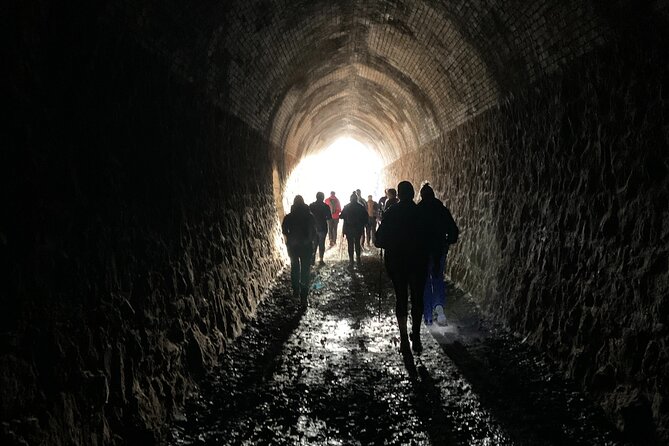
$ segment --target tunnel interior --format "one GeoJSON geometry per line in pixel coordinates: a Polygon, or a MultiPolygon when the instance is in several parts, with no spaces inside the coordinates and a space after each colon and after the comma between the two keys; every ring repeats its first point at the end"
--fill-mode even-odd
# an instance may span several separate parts
{"type": "Polygon", "coordinates": [[[491,316],[547,354],[604,409],[614,424],[632,438],[669,440],[669,293],[668,58],[666,52],[669,4],[661,0],[645,2],[513,1],[343,0],[327,1],[237,0],[191,4],[176,2],[12,2],[4,8],[6,80],[1,87],[11,109],[2,165],[6,208],[0,228],[3,264],[0,367],[2,439],[33,444],[113,444],[117,442],[160,442],[165,421],[175,417],[198,377],[204,376],[262,302],[284,264],[279,223],[287,200],[298,189],[289,180],[304,159],[321,154],[342,138],[357,140],[380,160],[375,193],[402,180],[429,181],[457,219],[462,238],[451,250],[447,275],[491,316]]]}

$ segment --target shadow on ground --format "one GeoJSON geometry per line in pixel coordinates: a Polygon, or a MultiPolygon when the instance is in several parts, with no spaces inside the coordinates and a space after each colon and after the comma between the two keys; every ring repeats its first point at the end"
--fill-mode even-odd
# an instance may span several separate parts
{"type": "Polygon", "coordinates": [[[291,298],[288,276],[284,275],[241,335],[221,357],[221,365],[202,381],[199,393],[190,399],[183,417],[171,427],[171,445],[259,444],[386,445],[422,444],[449,445],[616,445],[618,439],[601,413],[535,351],[481,318],[475,306],[459,291],[451,287],[447,313],[449,324],[445,327],[431,326],[422,332],[425,350],[420,356],[400,355],[393,311],[394,298],[375,249],[365,255],[361,266],[350,269],[334,249],[326,255],[327,266],[316,269],[307,309],[291,298]]]}

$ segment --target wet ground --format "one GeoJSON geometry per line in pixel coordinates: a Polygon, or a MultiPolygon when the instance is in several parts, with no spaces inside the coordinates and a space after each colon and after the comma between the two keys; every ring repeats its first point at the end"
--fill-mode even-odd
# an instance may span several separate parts
{"type": "Polygon", "coordinates": [[[172,428],[171,445],[308,445],[619,445],[619,440],[601,412],[543,358],[518,339],[484,320],[465,294],[449,285],[446,326],[422,327],[424,351],[419,355],[400,355],[394,312],[394,295],[375,248],[365,253],[361,265],[351,268],[336,246],[326,254],[326,266],[315,269],[311,295],[305,309],[291,295],[288,274],[284,274],[271,294],[221,360],[221,366],[202,381],[199,393],[191,398],[182,418],[172,428]]]}

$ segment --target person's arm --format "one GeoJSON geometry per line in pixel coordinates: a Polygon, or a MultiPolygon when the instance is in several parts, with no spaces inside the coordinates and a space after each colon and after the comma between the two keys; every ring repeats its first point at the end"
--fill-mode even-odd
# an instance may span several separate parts
{"type": "Polygon", "coordinates": [[[367,210],[367,206],[365,205],[366,206],[362,208],[362,212],[360,212],[360,219],[364,230],[364,227],[368,226],[369,220],[369,216],[367,210]]]}
{"type": "Polygon", "coordinates": [[[447,232],[447,244],[453,244],[457,242],[459,237],[459,229],[456,224],[449,209],[446,207],[444,207],[445,211],[446,224],[447,232]]]}
{"type": "Polygon", "coordinates": [[[376,247],[384,249],[388,247],[390,239],[389,230],[391,223],[385,217],[380,223],[379,227],[377,228],[376,235],[374,243],[376,247]]]}

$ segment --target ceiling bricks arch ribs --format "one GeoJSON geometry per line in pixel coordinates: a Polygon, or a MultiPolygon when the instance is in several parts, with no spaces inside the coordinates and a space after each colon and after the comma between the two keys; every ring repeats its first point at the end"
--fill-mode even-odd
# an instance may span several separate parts
{"type": "Polygon", "coordinates": [[[494,1],[374,0],[236,0],[211,11],[206,25],[212,28],[207,45],[207,86],[212,95],[228,109],[255,128],[264,132],[274,144],[296,158],[320,150],[344,133],[373,146],[387,163],[418,148],[474,116],[497,104],[511,93],[567,65],[570,61],[605,41],[607,33],[603,23],[589,6],[575,0],[539,0],[528,4],[520,0],[505,2],[494,1]]]}

